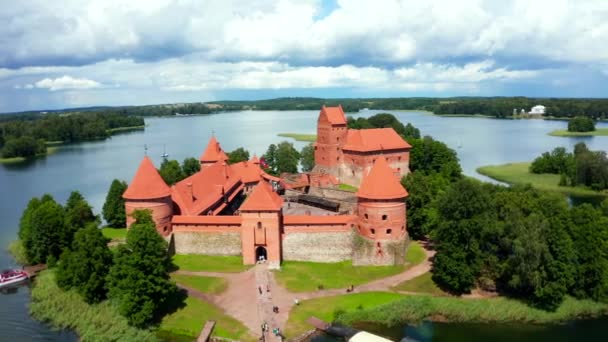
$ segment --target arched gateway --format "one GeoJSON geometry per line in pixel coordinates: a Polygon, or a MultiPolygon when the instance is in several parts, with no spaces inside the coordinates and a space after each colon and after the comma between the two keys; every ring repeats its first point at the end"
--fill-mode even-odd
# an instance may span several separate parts
{"type": "Polygon", "coordinates": [[[266,248],[263,246],[258,246],[255,251],[256,260],[258,261],[263,260],[268,260],[266,248]]]}

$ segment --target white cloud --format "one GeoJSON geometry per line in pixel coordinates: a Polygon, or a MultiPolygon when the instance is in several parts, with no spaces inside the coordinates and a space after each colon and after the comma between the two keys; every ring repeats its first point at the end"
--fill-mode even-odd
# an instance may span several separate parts
{"type": "Polygon", "coordinates": [[[101,87],[100,83],[93,80],[88,79],[84,78],[73,78],[73,77],[64,75],[64,76],[55,79],[47,78],[35,82],[33,86],[30,84],[26,84],[23,88],[27,89],[31,89],[35,86],[36,88],[47,89],[51,91],[63,90],[70,89],[88,89],[101,87]]]}

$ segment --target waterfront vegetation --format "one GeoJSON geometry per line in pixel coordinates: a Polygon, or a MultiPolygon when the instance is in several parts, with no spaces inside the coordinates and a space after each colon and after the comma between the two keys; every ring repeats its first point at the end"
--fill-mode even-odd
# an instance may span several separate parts
{"type": "Polygon", "coordinates": [[[608,136],[608,128],[598,128],[592,131],[580,132],[573,132],[569,131],[566,129],[560,129],[552,131],[548,134],[552,136],[564,137],[597,136],[608,136]]]}
{"type": "Polygon", "coordinates": [[[250,265],[243,265],[242,258],[241,256],[219,256],[192,254],[183,254],[179,255],[174,255],[172,259],[173,264],[180,270],[189,271],[223,272],[234,273],[245,271],[251,267],[250,265]]]}
{"type": "Polygon", "coordinates": [[[511,163],[500,165],[496,165],[484,166],[477,168],[477,172],[490,178],[510,184],[515,184],[520,185],[529,184],[538,189],[543,190],[564,193],[564,194],[580,196],[606,196],[608,193],[599,192],[580,186],[559,186],[560,176],[557,174],[542,173],[538,174],[532,173],[529,170],[531,162],[521,162],[519,163],[511,163]]]}
{"type": "Polygon", "coordinates": [[[205,293],[216,294],[223,293],[221,292],[225,291],[228,285],[226,280],[222,278],[216,277],[209,277],[205,276],[191,275],[178,274],[172,273],[171,278],[177,283],[186,286],[205,293]]]}
{"type": "Polygon", "coordinates": [[[311,134],[291,133],[279,133],[278,136],[283,137],[291,138],[297,141],[310,142],[315,142],[317,138],[316,134],[311,134]]]}
{"type": "Polygon", "coordinates": [[[207,320],[215,320],[216,324],[214,329],[212,335],[237,341],[253,341],[258,340],[248,334],[248,329],[240,322],[222,312],[222,310],[211,304],[193,297],[188,297],[185,301],[185,306],[170,314],[164,317],[158,328],[158,335],[162,338],[172,341],[178,340],[191,341],[196,340],[207,320]]]}
{"type": "Polygon", "coordinates": [[[425,259],[425,253],[421,246],[416,242],[411,242],[405,256],[405,264],[401,265],[387,266],[353,266],[351,261],[347,261],[332,263],[302,262],[298,261],[284,261],[280,270],[275,271],[275,276],[279,284],[284,287],[293,292],[303,292],[327,289],[346,288],[351,285],[358,285],[382,278],[397,274],[421,262],[425,259]]]}
{"type": "Polygon", "coordinates": [[[111,184],[106,197],[102,210],[102,215],[109,226],[118,227],[122,226],[126,221],[125,200],[122,196],[127,189],[127,183],[118,179],[114,179],[111,184]]]}
{"type": "Polygon", "coordinates": [[[285,332],[286,336],[291,337],[297,336],[313,328],[305,321],[312,316],[313,316],[328,322],[334,321],[338,315],[348,312],[376,307],[403,298],[405,295],[388,292],[367,292],[319,298],[301,301],[298,305],[293,307],[291,311],[286,325],[285,332]]]}
{"type": "Polygon", "coordinates": [[[392,288],[393,290],[398,291],[413,292],[415,293],[428,294],[436,296],[442,296],[449,295],[443,291],[432,281],[432,273],[428,272],[409,280],[403,282],[392,288]]]}

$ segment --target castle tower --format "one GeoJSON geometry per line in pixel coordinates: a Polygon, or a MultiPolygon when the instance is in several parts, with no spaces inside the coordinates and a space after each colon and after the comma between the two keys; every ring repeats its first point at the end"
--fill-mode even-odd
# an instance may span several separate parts
{"type": "Polygon", "coordinates": [[[353,264],[364,265],[387,265],[400,264],[404,262],[405,245],[407,241],[406,220],[406,211],[405,198],[409,195],[398,180],[398,173],[390,167],[384,157],[380,156],[375,161],[369,174],[365,176],[357,193],[358,201],[358,232],[365,245],[354,252],[353,264]]]}
{"type": "Polygon", "coordinates": [[[341,106],[335,107],[329,107],[323,106],[318,117],[317,128],[317,140],[314,146],[315,150],[314,154],[315,158],[316,171],[320,173],[328,173],[338,177],[338,165],[343,162],[342,147],[345,141],[347,133],[347,121],[341,106]]]}
{"type": "Polygon", "coordinates": [[[145,156],[140,165],[132,181],[123,195],[127,217],[126,223],[128,228],[135,220],[130,216],[134,210],[143,209],[148,209],[152,211],[152,215],[158,232],[163,235],[167,235],[171,233],[171,220],[173,213],[173,205],[171,197],[171,188],[166,184],[149,158],[145,156]]]}
{"type": "Polygon", "coordinates": [[[281,261],[281,241],[282,211],[283,199],[273,191],[269,184],[265,181],[260,181],[253,190],[239,209],[242,220],[241,230],[243,264],[254,264],[261,256],[269,262],[269,267],[274,268],[279,268],[281,261]]]}
{"type": "Polygon", "coordinates": [[[200,158],[201,170],[205,167],[213,164],[219,161],[227,161],[228,159],[227,155],[225,154],[215,136],[212,136],[208,143],[207,147],[203,153],[200,158]]]}

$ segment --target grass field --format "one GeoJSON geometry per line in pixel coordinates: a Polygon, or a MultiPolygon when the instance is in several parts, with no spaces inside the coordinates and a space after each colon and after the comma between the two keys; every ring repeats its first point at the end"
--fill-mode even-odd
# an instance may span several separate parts
{"type": "Polygon", "coordinates": [[[315,142],[317,137],[315,134],[309,134],[289,133],[279,133],[278,136],[283,137],[291,138],[297,141],[311,142],[315,142]]]}
{"type": "Polygon", "coordinates": [[[448,294],[443,291],[431,280],[432,275],[430,271],[426,273],[407,281],[403,282],[393,288],[393,290],[398,291],[403,291],[421,293],[429,294],[437,296],[442,296],[448,294]]]}
{"type": "Polygon", "coordinates": [[[353,266],[351,261],[347,261],[335,263],[302,262],[294,261],[284,261],[280,270],[274,272],[278,282],[292,292],[301,292],[314,291],[321,288],[326,289],[345,288],[351,285],[359,285],[374,280],[390,276],[401,272],[414,265],[423,261],[425,257],[424,249],[416,242],[411,242],[405,257],[406,265],[384,266],[353,266]]]}
{"type": "Polygon", "coordinates": [[[218,294],[226,290],[228,285],[226,280],[222,278],[214,277],[197,276],[193,275],[172,274],[171,277],[174,281],[181,284],[195,289],[205,293],[218,294]]]}
{"type": "Polygon", "coordinates": [[[524,323],[557,323],[578,318],[593,317],[608,314],[608,304],[600,303],[587,300],[577,300],[568,296],[555,312],[546,311],[534,308],[518,300],[501,297],[488,299],[465,299],[457,297],[438,297],[422,295],[413,295],[382,305],[366,309],[349,311],[340,317],[340,321],[346,324],[351,324],[355,322],[367,322],[391,326],[395,326],[407,323],[415,323],[426,319],[456,322],[481,322],[488,323],[492,322],[501,323],[519,322],[524,323]]]}
{"type": "Polygon", "coordinates": [[[252,266],[242,265],[242,256],[213,256],[203,255],[188,254],[184,255],[173,255],[173,262],[180,270],[195,271],[220,272],[236,273],[244,271],[250,268],[252,266]]]}
{"type": "Polygon", "coordinates": [[[569,137],[592,136],[608,136],[608,128],[596,128],[596,130],[595,131],[585,132],[570,132],[565,129],[555,130],[548,133],[548,135],[562,137],[569,137]]]}
{"type": "Polygon", "coordinates": [[[606,196],[608,193],[595,191],[581,187],[559,186],[560,175],[554,174],[534,174],[529,172],[530,162],[523,162],[519,163],[512,163],[500,165],[488,166],[484,166],[477,169],[480,174],[485,175],[496,180],[512,184],[530,184],[534,187],[542,190],[555,191],[568,194],[583,196],[606,196]]]}
{"type": "Polygon", "coordinates": [[[354,186],[342,183],[338,185],[338,189],[341,190],[347,191],[354,192],[358,191],[358,188],[354,186]]]}
{"type": "Polygon", "coordinates": [[[102,228],[102,232],[103,236],[112,240],[122,240],[126,239],[127,232],[127,228],[117,228],[105,227],[107,228],[102,228]]]}
{"type": "Polygon", "coordinates": [[[301,334],[313,328],[306,321],[309,317],[314,316],[328,322],[335,320],[335,313],[342,311],[347,312],[371,308],[403,298],[405,296],[399,294],[387,292],[368,292],[366,293],[360,293],[338,296],[320,298],[302,301],[298,306],[294,306],[291,312],[286,326],[285,333],[288,338],[292,338],[301,334]]]}
{"type": "Polygon", "coordinates": [[[197,338],[204,324],[208,320],[214,320],[216,323],[212,336],[216,336],[239,341],[252,341],[256,339],[249,335],[248,330],[244,325],[235,319],[225,314],[218,308],[213,305],[189,296],[186,300],[186,306],[171,314],[164,317],[158,329],[159,335],[167,335],[171,337],[174,335],[186,337],[191,341],[197,338]]]}

